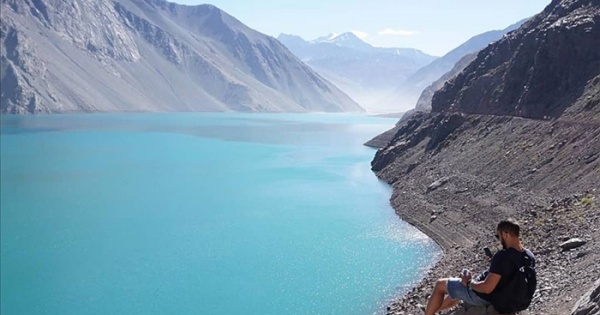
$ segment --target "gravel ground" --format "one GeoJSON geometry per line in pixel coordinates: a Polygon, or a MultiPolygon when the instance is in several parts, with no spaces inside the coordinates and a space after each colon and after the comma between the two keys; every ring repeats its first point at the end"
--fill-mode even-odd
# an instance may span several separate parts
{"type": "Polygon", "coordinates": [[[400,218],[420,229],[435,240],[444,249],[444,256],[429,272],[426,278],[409,292],[390,303],[387,314],[423,314],[417,304],[425,304],[436,279],[458,275],[464,267],[477,273],[485,270],[489,263],[483,254],[483,247],[497,248],[498,242],[494,237],[496,224],[504,218],[513,217],[521,223],[523,244],[537,256],[538,289],[530,309],[530,314],[570,314],[576,302],[600,277],[600,186],[600,124],[592,120],[575,122],[567,120],[540,121],[511,117],[469,115],[448,128],[430,127],[440,125],[440,117],[431,114],[417,117],[415,125],[400,132],[388,146],[379,150],[372,164],[378,176],[394,187],[391,202],[400,218]],[[566,252],[558,245],[569,238],[581,238],[586,244],[566,252]]]}

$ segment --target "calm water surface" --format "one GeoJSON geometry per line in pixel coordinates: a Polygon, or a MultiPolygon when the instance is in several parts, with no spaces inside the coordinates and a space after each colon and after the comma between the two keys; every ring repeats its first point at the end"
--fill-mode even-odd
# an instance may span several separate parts
{"type": "Polygon", "coordinates": [[[440,254],[439,248],[423,234],[399,220],[388,203],[391,189],[375,177],[368,164],[376,151],[361,144],[393,125],[396,120],[353,115],[223,114],[97,114],[91,115],[1,116],[1,314],[369,314],[382,312],[388,299],[409,287],[440,254]]]}

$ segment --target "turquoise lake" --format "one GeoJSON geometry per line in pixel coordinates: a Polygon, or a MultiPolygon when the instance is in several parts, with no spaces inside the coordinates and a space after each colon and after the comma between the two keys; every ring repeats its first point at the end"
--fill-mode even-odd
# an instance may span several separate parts
{"type": "Polygon", "coordinates": [[[372,137],[392,127],[397,119],[338,114],[271,114],[194,113],[188,114],[118,114],[1,116],[1,314],[9,315],[74,314],[380,314],[390,299],[411,287],[442,254],[438,246],[423,234],[397,218],[389,203],[391,188],[376,178],[369,167],[376,150],[361,145],[372,137]]]}

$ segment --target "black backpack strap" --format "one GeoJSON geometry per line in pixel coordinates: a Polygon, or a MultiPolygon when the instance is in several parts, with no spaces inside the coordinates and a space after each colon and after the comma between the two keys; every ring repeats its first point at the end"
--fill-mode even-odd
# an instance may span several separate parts
{"type": "Polygon", "coordinates": [[[531,264],[533,264],[533,262],[530,256],[528,254],[526,249],[525,251],[524,249],[523,254],[521,257],[521,262],[519,268],[524,267],[528,267],[535,268],[535,266],[531,264]],[[525,263],[526,262],[528,263],[525,263]]]}
{"type": "Polygon", "coordinates": [[[520,272],[521,268],[526,267],[531,267],[533,268],[531,259],[527,253],[526,249],[525,251],[522,252],[522,255],[520,255],[520,259],[518,261],[511,257],[511,261],[515,264],[516,268],[515,275],[514,273],[513,278],[516,277],[518,272],[520,272]]]}

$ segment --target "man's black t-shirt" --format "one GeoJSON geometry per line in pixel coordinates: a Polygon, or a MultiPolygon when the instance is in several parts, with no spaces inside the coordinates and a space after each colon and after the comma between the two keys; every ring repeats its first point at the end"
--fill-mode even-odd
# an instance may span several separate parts
{"type": "MultiPolygon", "coordinates": [[[[512,248],[508,248],[499,251],[493,256],[489,270],[479,275],[475,279],[475,281],[484,281],[490,271],[501,276],[500,280],[493,292],[489,294],[482,293],[474,291],[478,296],[485,300],[490,301],[491,299],[491,294],[496,291],[501,289],[506,286],[515,275],[518,268],[516,263],[521,261],[524,253],[512,248]]],[[[535,267],[535,258],[532,252],[526,249],[524,250],[525,254],[530,257],[531,267],[535,267]]]]}

